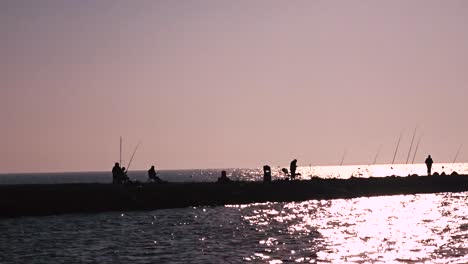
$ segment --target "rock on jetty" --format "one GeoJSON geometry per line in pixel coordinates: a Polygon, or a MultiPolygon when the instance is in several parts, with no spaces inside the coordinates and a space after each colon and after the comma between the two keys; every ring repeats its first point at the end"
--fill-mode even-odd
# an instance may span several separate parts
{"type": "Polygon", "coordinates": [[[31,215],[46,215],[70,213],[91,213],[109,211],[147,210],[196,206],[213,206],[231,204],[241,204],[265,202],[282,202],[301,201],[313,199],[333,199],[406,194],[468,191],[468,175],[445,175],[443,176],[374,177],[368,178],[333,179],[314,178],[309,180],[261,182],[243,181],[233,181],[225,183],[206,182],[202,183],[149,183],[122,185],[108,184],[62,184],[40,185],[6,185],[0,186],[0,217],[11,217],[31,215]]]}

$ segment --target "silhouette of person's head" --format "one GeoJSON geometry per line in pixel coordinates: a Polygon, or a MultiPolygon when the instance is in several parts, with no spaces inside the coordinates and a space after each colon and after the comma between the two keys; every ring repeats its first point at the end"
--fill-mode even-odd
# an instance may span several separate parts
{"type": "Polygon", "coordinates": [[[150,167],[152,168],[150,169],[154,170],[155,169],[154,165],[150,167]]]}
{"type": "Polygon", "coordinates": [[[428,155],[428,158],[431,158],[431,155],[428,155]]]}
{"type": "Polygon", "coordinates": [[[226,175],[226,171],[223,170],[221,173],[221,177],[223,178],[228,177],[226,175]]]}
{"type": "Polygon", "coordinates": [[[115,166],[119,167],[121,165],[117,162],[116,161],[115,166]]]}

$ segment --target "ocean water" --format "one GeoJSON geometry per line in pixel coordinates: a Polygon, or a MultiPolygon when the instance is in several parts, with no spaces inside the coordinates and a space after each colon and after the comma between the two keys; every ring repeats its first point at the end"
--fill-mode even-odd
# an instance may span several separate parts
{"type": "MultiPolygon", "coordinates": [[[[298,167],[297,172],[302,174],[296,178],[303,179],[309,179],[315,176],[323,178],[342,178],[344,179],[352,177],[380,177],[393,175],[400,176],[406,176],[410,174],[427,175],[425,164],[416,164],[412,165],[400,164],[392,165],[384,164],[382,165],[358,165],[336,166],[306,166],[298,167]]],[[[0,184],[45,184],[68,183],[112,183],[112,177],[111,170],[104,172],[76,172],[54,173],[22,173],[0,174],[0,184]]],[[[228,177],[234,180],[259,181],[263,180],[263,168],[248,169],[238,168],[228,169],[174,170],[166,170],[158,171],[158,175],[161,179],[172,182],[187,182],[216,181],[221,174],[221,170],[226,170],[228,177]]],[[[449,174],[455,171],[459,174],[468,174],[468,163],[437,163],[433,165],[432,172],[443,173],[449,174]]],[[[130,171],[128,174],[131,179],[135,181],[146,182],[148,179],[146,171],[130,171]]],[[[281,171],[281,167],[272,167],[272,179],[284,178],[285,176],[281,171]]]]}
{"type": "Polygon", "coordinates": [[[95,214],[72,214],[53,216],[0,219],[0,263],[229,263],[468,263],[468,192],[373,197],[365,198],[326,200],[315,200],[287,203],[272,203],[203,207],[135,212],[111,212],[95,214]]]}
{"type": "MultiPolygon", "coordinates": [[[[92,214],[70,214],[34,217],[0,218],[0,263],[239,263],[468,263],[468,192],[456,193],[420,194],[347,199],[319,200],[285,203],[268,203],[206,207],[193,207],[163,210],[127,212],[123,211],[92,214]]],[[[419,164],[411,167],[395,165],[324,167],[300,167],[299,171],[303,180],[314,176],[340,178],[415,174],[425,174],[425,166],[419,164]]],[[[76,182],[111,182],[110,172],[85,173],[29,174],[16,174],[0,175],[1,184],[76,182]]],[[[160,177],[172,181],[213,181],[220,175],[220,170],[188,170],[184,171],[160,171],[160,177]]],[[[234,179],[261,180],[262,170],[230,169],[227,174],[234,179]]],[[[437,172],[467,174],[467,163],[453,164],[435,164],[433,170],[437,172]]],[[[146,182],[146,172],[130,172],[130,178],[146,182]]],[[[274,168],[274,177],[282,177],[278,168],[274,168]]]]}

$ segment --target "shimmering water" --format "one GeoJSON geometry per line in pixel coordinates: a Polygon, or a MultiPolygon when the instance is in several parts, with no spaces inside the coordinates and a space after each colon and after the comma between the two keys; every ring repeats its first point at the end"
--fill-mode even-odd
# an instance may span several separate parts
{"type": "MultiPolygon", "coordinates": [[[[359,165],[337,166],[306,166],[298,167],[297,172],[302,174],[297,178],[302,179],[309,179],[314,176],[327,178],[371,177],[369,176],[379,177],[392,175],[405,176],[410,174],[427,175],[425,164],[418,164],[410,165],[402,164],[394,165],[384,164],[382,165],[359,165]]],[[[0,174],[0,184],[44,184],[67,183],[108,183],[112,182],[112,178],[110,170],[107,172],[80,172],[58,173],[30,173],[0,174]]],[[[158,171],[158,176],[163,179],[172,182],[185,182],[216,181],[220,175],[222,169],[205,169],[201,170],[168,170],[158,171]]],[[[235,169],[223,169],[227,171],[227,176],[234,180],[245,180],[250,181],[263,179],[263,168],[251,169],[233,168],[235,169]]],[[[450,174],[455,171],[460,174],[468,174],[468,163],[437,163],[433,165],[433,172],[450,174]]],[[[129,176],[132,180],[136,180],[142,182],[146,182],[148,178],[146,171],[130,171],[129,176]]],[[[272,179],[284,178],[285,176],[281,171],[281,167],[272,167],[272,179]]]]}
{"type": "Polygon", "coordinates": [[[289,262],[322,263],[468,263],[468,196],[468,192],[458,193],[449,193],[329,200],[315,200],[291,203],[272,203],[163,210],[139,212],[117,212],[85,215],[76,214],[42,217],[26,217],[10,219],[0,219],[0,263],[223,263],[276,263],[289,262]]]}

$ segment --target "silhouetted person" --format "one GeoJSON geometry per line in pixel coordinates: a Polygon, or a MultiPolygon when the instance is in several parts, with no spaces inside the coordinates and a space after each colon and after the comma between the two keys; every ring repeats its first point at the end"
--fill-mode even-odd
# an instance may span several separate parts
{"type": "Polygon", "coordinates": [[[161,182],[161,179],[158,177],[154,166],[150,166],[152,167],[148,170],[148,176],[150,181],[157,182],[161,182]]]}
{"type": "Polygon", "coordinates": [[[271,182],[271,167],[267,165],[265,165],[264,167],[263,165],[264,177],[264,182],[271,182]]]}
{"type": "Polygon", "coordinates": [[[290,169],[291,179],[294,180],[296,175],[297,161],[297,159],[293,159],[295,160],[291,161],[290,165],[290,169]]]}
{"type": "Polygon", "coordinates": [[[114,184],[118,184],[119,182],[120,176],[122,172],[122,168],[121,170],[120,165],[117,161],[112,169],[113,183],[114,184]]]}
{"type": "Polygon", "coordinates": [[[124,167],[122,167],[120,177],[120,183],[129,183],[130,181],[129,177],[128,177],[126,168],[124,167]]]}
{"type": "Polygon", "coordinates": [[[431,155],[428,155],[428,156],[425,161],[425,163],[427,167],[427,174],[428,176],[431,175],[431,170],[433,162],[432,157],[431,159],[431,155]]]}
{"type": "Polygon", "coordinates": [[[223,170],[222,172],[221,170],[221,177],[218,178],[217,182],[221,183],[228,182],[231,180],[227,177],[226,173],[227,172],[223,170]]]}

